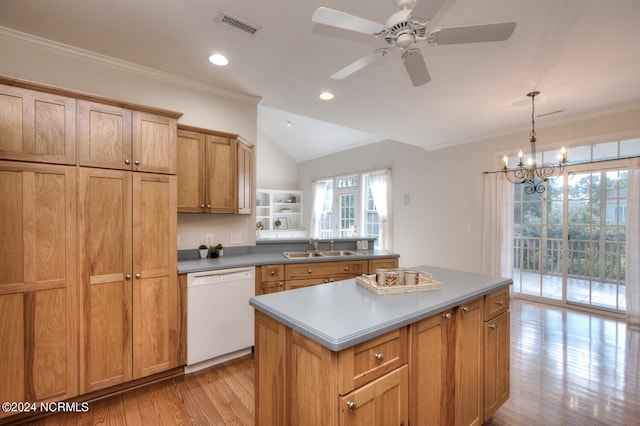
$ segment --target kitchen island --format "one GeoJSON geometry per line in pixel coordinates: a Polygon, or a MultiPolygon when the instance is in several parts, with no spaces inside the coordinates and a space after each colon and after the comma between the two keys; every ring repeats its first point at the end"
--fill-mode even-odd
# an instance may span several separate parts
{"type": "Polygon", "coordinates": [[[429,272],[444,285],[441,290],[379,296],[357,285],[355,279],[251,298],[250,303],[256,310],[256,424],[317,424],[321,425],[362,424],[413,424],[480,424],[508,399],[509,383],[509,279],[425,266],[413,268],[429,272]]]}

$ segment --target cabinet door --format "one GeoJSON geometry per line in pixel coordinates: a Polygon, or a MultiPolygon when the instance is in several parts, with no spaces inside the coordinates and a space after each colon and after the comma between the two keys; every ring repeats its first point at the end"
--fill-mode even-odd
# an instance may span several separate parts
{"type": "Polygon", "coordinates": [[[207,212],[214,213],[235,213],[237,202],[237,140],[220,137],[211,135],[207,135],[206,152],[206,186],[207,212]]]}
{"type": "Polygon", "coordinates": [[[484,419],[488,420],[495,412],[509,398],[510,392],[510,315],[508,311],[485,323],[484,332],[485,344],[484,359],[484,419]]]}
{"type": "Polygon", "coordinates": [[[131,172],[112,170],[79,168],[79,223],[81,318],[81,389],[83,393],[100,389],[131,380],[132,338],[132,251],[131,172]]]}
{"type": "Polygon", "coordinates": [[[134,111],[133,114],[133,170],[137,171],[172,174],[176,174],[177,120],[159,115],[134,111]]]}
{"type": "Polygon", "coordinates": [[[62,96],[34,91],[0,84],[0,157],[6,159],[65,164],[76,164],[76,100],[62,96]]]}
{"type": "Polygon", "coordinates": [[[483,395],[483,305],[484,298],[473,301],[459,306],[457,312],[456,375],[455,385],[456,391],[456,425],[482,425],[483,395]]]}
{"type": "MultiPolygon", "coordinates": [[[[53,401],[71,398],[77,394],[77,319],[76,278],[76,171],[73,167],[0,161],[0,266],[0,384],[0,401],[53,401]]],[[[1,412],[0,417],[12,414],[1,412]]]]}
{"type": "Polygon", "coordinates": [[[253,178],[253,149],[245,143],[238,143],[238,208],[237,213],[242,214],[251,214],[252,210],[253,188],[252,182],[253,178]]]}
{"type": "Polygon", "coordinates": [[[452,425],[455,413],[454,408],[454,389],[452,382],[455,375],[455,310],[450,310],[423,320],[411,326],[412,340],[410,391],[411,399],[411,412],[412,424],[423,425],[440,425],[445,426],[452,425]]]}
{"type": "Polygon", "coordinates": [[[408,425],[408,366],[405,365],[341,398],[340,405],[340,425],[345,426],[358,425],[367,426],[408,425]]]}
{"type": "Polygon", "coordinates": [[[377,269],[390,269],[398,267],[398,258],[384,258],[382,259],[369,260],[368,267],[368,274],[375,274],[377,269]]]}
{"type": "Polygon", "coordinates": [[[114,169],[131,170],[133,166],[132,161],[132,111],[123,108],[86,101],[78,101],[78,135],[79,145],[78,152],[80,165],[114,169]]]}
{"type": "Polygon", "coordinates": [[[196,132],[178,129],[177,156],[177,181],[178,193],[177,204],[178,212],[184,212],[199,213],[205,211],[205,150],[206,138],[204,134],[196,132]]]}
{"type": "Polygon", "coordinates": [[[133,180],[133,378],[143,377],[178,366],[179,332],[178,334],[178,312],[179,298],[177,280],[176,230],[177,224],[176,177],[166,175],[134,173],[133,180]]]}

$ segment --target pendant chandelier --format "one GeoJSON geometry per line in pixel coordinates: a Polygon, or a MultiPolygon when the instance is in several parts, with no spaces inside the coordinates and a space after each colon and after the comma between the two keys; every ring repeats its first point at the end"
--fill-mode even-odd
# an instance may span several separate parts
{"type": "Polygon", "coordinates": [[[541,93],[537,91],[533,91],[526,95],[531,98],[532,106],[532,129],[530,135],[530,144],[531,154],[525,163],[522,150],[519,152],[517,165],[512,168],[508,168],[508,159],[506,155],[504,157],[504,166],[502,170],[498,171],[504,173],[507,179],[514,184],[522,184],[526,194],[543,193],[546,189],[546,183],[550,177],[558,176],[562,175],[564,168],[567,163],[567,159],[566,150],[563,146],[557,157],[557,164],[551,163],[536,164],[536,149],[535,145],[536,141],[535,122],[535,97],[541,93]]]}

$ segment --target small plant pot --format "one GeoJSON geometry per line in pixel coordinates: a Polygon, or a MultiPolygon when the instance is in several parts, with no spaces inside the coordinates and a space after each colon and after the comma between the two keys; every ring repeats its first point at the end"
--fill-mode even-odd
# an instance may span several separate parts
{"type": "Polygon", "coordinates": [[[199,255],[201,259],[207,258],[208,256],[208,249],[199,249],[199,255]]]}
{"type": "Polygon", "coordinates": [[[210,257],[213,258],[218,258],[219,256],[219,252],[217,251],[213,251],[210,253],[210,257]]]}

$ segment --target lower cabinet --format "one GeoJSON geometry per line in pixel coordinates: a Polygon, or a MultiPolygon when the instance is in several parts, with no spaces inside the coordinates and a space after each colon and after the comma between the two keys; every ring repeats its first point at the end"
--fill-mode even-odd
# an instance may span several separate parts
{"type": "Polygon", "coordinates": [[[457,307],[456,323],[456,345],[455,354],[456,362],[455,375],[456,425],[482,425],[483,417],[483,311],[484,298],[480,298],[469,303],[464,304],[457,307]]]}
{"type": "Polygon", "coordinates": [[[175,243],[176,233],[176,177],[172,176],[102,169],[79,168],[79,187],[80,295],[81,299],[80,344],[80,383],[82,394],[167,370],[178,366],[179,335],[179,288],[177,284],[175,243]]]}
{"type": "Polygon", "coordinates": [[[484,336],[484,420],[488,420],[496,411],[510,397],[510,329],[509,298],[508,290],[502,290],[493,293],[486,298],[485,309],[484,336]]]}

